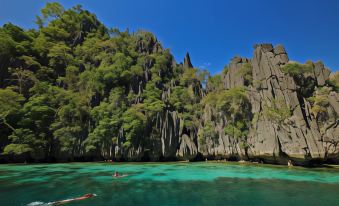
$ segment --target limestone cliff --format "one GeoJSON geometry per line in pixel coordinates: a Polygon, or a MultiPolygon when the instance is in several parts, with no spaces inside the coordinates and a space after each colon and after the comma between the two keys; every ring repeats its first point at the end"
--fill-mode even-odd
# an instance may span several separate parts
{"type": "MultiPolygon", "coordinates": [[[[310,161],[322,161],[329,160],[338,162],[338,144],[339,140],[338,115],[339,101],[337,92],[332,91],[327,94],[328,102],[326,106],[326,116],[323,123],[319,123],[314,114],[312,114],[309,100],[302,93],[300,88],[302,85],[290,76],[282,72],[282,66],[289,62],[287,54],[283,46],[278,45],[274,48],[269,44],[255,45],[254,54],[252,59],[246,59],[238,57],[234,58],[231,63],[229,68],[229,72],[224,76],[223,81],[225,89],[229,89],[236,86],[244,86],[245,82],[243,78],[237,75],[236,72],[244,63],[250,63],[252,69],[253,79],[253,86],[248,86],[248,91],[254,116],[248,137],[248,147],[246,152],[240,147],[238,143],[223,134],[222,128],[225,124],[220,120],[215,122],[217,130],[219,134],[219,145],[214,147],[212,145],[204,146],[210,149],[206,151],[202,154],[215,156],[219,155],[226,158],[230,157],[243,158],[260,159],[267,162],[286,164],[288,159],[294,160],[297,164],[304,164],[310,161]],[[264,107],[270,107],[277,101],[286,106],[292,113],[290,117],[282,122],[277,122],[267,118],[264,111],[264,107]]],[[[319,62],[312,65],[315,73],[305,74],[303,78],[308,78],[314,81],[316,87],[324,87],[330,75],[330,71],[324,67],[322,63],[319,62]]],[[[204,151],[202,146],[199,151],[204,151]]],[[[314,88],[316,93],[318,88],[314,88]]]]}
{"type": "MultiPolygon", "coordinates": [[[[310,64],[313,69],[311,73],[306,73],[297,78],[283,72],[282,67],[290,62],[284,46],[278,45],[274,47],[270,44],[259,44],[254,46],[254,53],[252,59],[234,57],[228,67],[227,73],[222,73],[222,87],[226,90],[238,87],[245,87],[251,104],[251,110],[250,115],[252,119],[248,134],[245,140],[233,137],[225,133],[225,128],[231,120],[224,116],[214,108],[206,105],[200,118],[199,127],[194,130],[183,127],[183,120],[178,112],[168,109],[158,115],[153,128],[151,128],[149,142],[142,141],[126,154],[126,158],[132,160],[180,160],[206,159],[231,159],[235,160],[248,159],[270,163],[285,164],[290,160],[297,164],[303,165],[315,162],[339,162],[338,146],[339,140],[338,114],[339,106],[339,97],[338,93],[329,89],[327,83],[331,72],[320,62],[310,64]],[[320,118],[312,111],[315,103],[311,101],[309,97],[318,95],[318,93],[328,99],[323,116],[320,118]],[[265,108],[287,108],[291,114],[285,119],[272,119],[266,113],[265,108]],[[205,137],[204,141],[199,141],[199,132],[209,123],[214,131],[213,135],[205,137]],[[239,75],[239,71],[245,65],[250,66],[252,79],[249,83],[243,75],[239,75]],[[311,82],[310,91],[306,94],[304,90],[306,82],[311,82]]],[[[193,67],[187,53],[183,66],[189,68],[193,67]]],[[[172,94],[170,90],[163,93],[165,99],[172,94]]],[[[201,93],[199,99],[206,94],[201,93]]],[[[211,92],[210,88],[205,91],[211,92]]]]}
{"type": "Polygon", "coordinates": [[[94,14],[77,6],[66,10],[62,9],[52,18],[48,18],[35,29],[24,29],[10,23],[4,24],[0,30],[0,162],[39,162],[88,161],[110,159],[125,161],[155,161],[222,159],[238,160],[245,159],[283,164],[290,160],[297,164],[310,164],[320,162],[339,162],[338,146],[339,142],[338,116],[339,104],[339,73],[333,73],[320,62],[297,63],[289,60],[286,50],[282,45],[260,44],[254,45],[253,58],[234,57],[221,73],[211,76],[208,71],[195,68],[188,52],[181,63],[177,63],[169,49],[164,48],[153,33],[142,30],[131,32],[108,28],[96,18],[94,14]]]}

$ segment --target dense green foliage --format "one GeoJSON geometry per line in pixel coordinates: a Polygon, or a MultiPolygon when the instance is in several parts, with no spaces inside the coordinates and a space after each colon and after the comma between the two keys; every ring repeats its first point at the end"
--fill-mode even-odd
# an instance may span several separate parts
{"type": "Polygon", "coordinates": [[[317,89],[315,93],[309,98],[308,99],[311,104],[311,111],[313,115],[318,122],[322,124],[323,122],[327,120],[328,116],[327,109],[329,105],[329,103],[328,96],[332,89],[328,87],[322,87],[318,89],[317,89]]]}
{"type": "Polygon", "coordinates": [[[111,156],[115,146],[128,150],[139,145],[141,140],[147,141],[150,133],[156,133],[154,126],[158,116],[167,111],[178,111],[182,121],[182,129],[189,133],[197,130],[201,109],[200,100],[203,94],[202,84],[210,74],[194,68],[187,68],[180,64],[176,64],[168,50],[163,49],[153,34],[143,31],[132,33],[107,28],[91,13],[77,6],[67,10],[57,3],[47,3],[46,7],[41,10],[41,14],[35,18],[39,29],[24,30],[10,23],[4,25],[0,30],[0,107],[0,151],[7,155],[16,155],[27,154],[31,158],[38,160],[50,160],[57,157],[71,159],[88,155],[93,156],[111,156]],[[169,90],[171,95],[164,96],[169,90]]]}
{"type": "Polygon", "coordinates": [[[329,81],[329,85],[333,87],[336,92],[339,92],[339,73],[338,71],[336,72],[331,76],[330,77],[329,81]]]}
{"type": "Polygon", "coordinates": [[[251,85],[253,83],[252,68],[251,64],[249,63],[244,63],[238,72],[238,75],[241,75],[244,79],[245,82],[243,83],[247,86],[251,85]]]}
{"type": "Polygon", "coordinates": [[[273,100],[270,106],[266,105],[264,107],[264,114],[268,119],[269,120],[278,124],[282,124],[284,121],[290,117],[291,117],[291,112],[289,108],[285,103],[283,100],[273,100]]]}
{"type": "MultiPolygon", "coordinates": [[[[298,86],[298,94],[303,97],[309,97],[312,95],[317,84],[315,79],[308,75],[313,74],[314,74],[315,70],[315,66],[313,62],[312,61],[308,61],[304,64],[294,63],[289,63],[283,66],[282,69],[283,72],[288,74],[293,77],[295,81],[298,86]]],[[[322,62],[318,62],[318,64],[322,64],[322,62]]]]}
{"type": "MultiPolygon", "coordinates": [[[[218,147],[220,137],[226,137],[246,151],[249,147],[247,140],[250,130],[263,115],[253,114],[249,94],[252,90],[253,80],[252,67],[251,63],[242,63],[241,68],[228,74],[229,70],[226,65],[221,73],[211,76],[208,71],[193,68],[188,55],[183,64],[177,64],[168,49],[164,49],[153,34],[145,31],[130,32],[106,28],[94,14],[77,6],[66,10],[59,3],[48,3],[36,20],[39,29],[25,30],[10,23],[3,25],[0,30],[0,157],[40,161],[105,159],[109,158],[126,159],[130,157],[148,158],[149,153],[159,160],[164,153],[161,144],[165,144],[164,135],[175,146],[167,152],[174,156],[176,147],[185,147],[189,144],[200,147],[209,144],[218,147]],[[241,75],[241,80],[236,85],[226,86],[225,81],[231,74],[241,75]],[[183,135],[188,143],[181,144],[183,135]]],[[[304,65],[296,63],[290,63],[283,66],[282,71],[293,77],[298,86],[297,91],[301,98],[309,98],[313,115],[319,120],[326,120],[327,93],[320,89],[315,93],[317,84],[314,78],[307,77],[303,74],[314,71],[314,64],[309,62],[304,65]]],[[[266,118],[278,124],[282,123],[291,116],[290,108],[281,101],[274,100],[269,104],[261,102],[266,118]]],[[[339,89],[337,73],[328,82],[334,90],[339,89]]]]}
{"type": "Polygon", "coordinates": [[[222,113],[222,116],[225,116],[230,122],[225,129],[225,133],[235,138],[246,138],[250,125],[252,117],[251,112],[251,105],[248,98],[245,88],[239,87],[235,87],[228,90],[223,90],[209,93],[204,100],[204,104],[208,105],[215,108],[222,113]]]}
{"type": "Polygon", "coordinates": [[[311,72],[313,71],[312,65],[311,65],[308,63],[304,64],[300,64],[295,62],[293,62],[285,65],[284,66],[282,69],[283,72],[288,74],[292,76],[296,76],[301,75],[304,73],[311,72]]]}

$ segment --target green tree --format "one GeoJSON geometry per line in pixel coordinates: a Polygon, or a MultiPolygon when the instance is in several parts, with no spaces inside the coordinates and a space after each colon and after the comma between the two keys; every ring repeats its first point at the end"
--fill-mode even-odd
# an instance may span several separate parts
{"type": "Polygon", "coordinates": [[[143,105],[141,104],[136,104],[138,105],[133,105],[125,112],[124,112],[122,116],[123,122],[122,128],[123,128],[125,132],[126,140],[124,144],[125,147],[128,148],[135,143],[138,139],[138,137],[142,137],[146,124],[146,117],[143,112],[143,105]]]}
{"type": "Polygon", "coordinates": [[[72,55],[71,50],[71,48],[67,46],[67,45],[63,43],[58,43],[60,44],[55,44],[50,50],[48,56],[49,58],[50,56],[50,66],[54,67],[58,67],[62,66],[66,67],[71,64],[74,58],[72,55]]]}
{"type": "Polygon", "coordinates": [[[15,130],[13,126],[9,123],[8,124],[8,119],[10,115],[14,115],[18,113],[22,104],[20,103],[24,101],[24,97],[8,88],[5,89],[0,89],[0,106],[1,104],[0,111],[0,119],[1,123],[8,127],[10,129],[14,132],[15,132],[15,130]]]}
{"type": "Polygon", "coordinates": [[[224,115],[225,115],[227,119],[230,123],[227,124],[225,128],[225,133],[235,138],[245,138],[247,134],[250,124],[252,118],[251,109],[251,105],[247,96],[247,93],[244,87],[236,87],[234,88],[210,93],[204,98],[203,102],[205,105],[209,105],[213,108],[215,108],[219,111],[224,115]]]}
{"type": "Polygon", "coordinates": [[[14,143],[7,145],[4,149],[3,155],[4,154],[10,154],[19,155],[32,152],[33,151],[32,148],[28,147],[30,146],[26,144],[12,144],[14,143]]]}
{"type": "Polygon", "coordinates": [[[223,89],[222,77],[221,74],[217,74],[213,76],[211,76],[209,77],[207,83],[207,89],[211,91],[219,91],[223,89]]]}
{"type": "Polygon", "coordinates": [[[267,106],[267,105],[263,107],[264,111],[264,115],[270,120],[278,124],[281,124],[292,115],[291,112],[291,111],[284,101],[282,100],[277,100],[273,99],[271,102],[271,106],[267,106]]]}
{"type": "Polygon", "coordinates": [[[334,90],[338,92],[339,90],[339,73],[338,71],[330,75],[329,84],[329,85],[333,87],[334,90]]]}
{"type": "Polygon", "coordinates": [[[108,154],[112,146],[117,143],[117,138],[119,134],[119,131],[123,123],[122,119],[122,115],[126,108],[126,99],[124,96],[124,88],[114,88],[110,93],[110,97],[105,101],[101,102],[99,106],[93,108],[91,112],[91,116],[95,123],[95,127],[93,131],[92,130],[85,142],[87,152],[98,153],[104,156],[108,154]]]}
{"type": "MultiPolygon", "coordinates": [[[[26,90],[29,88],[27,84],[33,84],[36,79],[32,71],[21,69],[23,68],[9,68],[9,70],[11,74],[11,79],[8,80],[14,81],[18,84],[18,88],[19,94],[23,94],[25,88],[26,90]]],[[[24,92],[27,93],[27,91],[24,92]]]]}
{"type": "Polygon", "coordinates": [[[218,135],[216,131],[215,132],[215,127],[213,123],[210,121],[206,121],[208,122],[205,122],[204,126],[198,135],[198,140],[200,145],[202,145],[206,144],[206,138],[211,138],[213,142],[216,142],[218,137],[218,135]]]}
{"type": "Polygon", "coordinates": [[[246,90],[240,87],[236,87],[229,90],[226,90],[221,93],[219,98],[217,102],[217,108],[221,110],[221,111],[225,113],[226,117],[231,120],[231,129],[230,126],[226,127],[225,132],[232,135],[234,137],[246,137],[247,132],[249,127],[249,123],[251,119],[251,105],[247,96],[246,90]],[[233,130],[230,133],[229,129],[233,130]]]}
{"type": "Polygon", "coordinates": [[[244,63],[241,67],[239,71],[238,70],[238,75],[242,76],[243,77],[245,82],[244,81],[245,86],[248,86],[252,84],[253,82],[252,67],[250,63],[244,63]]]}
{"type": "Polygon", "coordinates": [[[157,88],[155,84],[151,81],[146,84],[146,88],[143,94],[144,98],[144,103],[145,109],[148,115],[151,117],[155,116],[158,113],[164,110],[165,104],[162,100],[161,97],[162,91],[158,88],[157,88]]]}
{"type": "Polygon", "coordinates": [[[312,66],[309,64],[301,64],[293,62],[291,63],[289,63],[283,66],[282,69],[283,72],[290,75],[294,77],[300,75],[301,75],[308,72],[312,72],[313,70],[312,66]]]}
{"type": "Polygon", "coordinates": [[[315,118],[318,122],[319,123],[326,121],[328,117],[327,109],[329,105],[329,101],[328,97],[329,93],[333,90],[329,87],[323,87],[318,89],[314,92],[313,96],[308,98],[308,99],[311,104],[311,112],[315,118]]]}
{"type": "Polygon", "coordinates": [[[60,4],[56,2],[50,2],[52,3],[47,3],[45,7],[42,9],[41,10],[42,17],[38,16],[36,16],[36,23],[37,23],[39,27],[43,27],[43,24],[54,19],[59,18],[60,18],[64,11],[65,11],[63,6],[60,4]]]}

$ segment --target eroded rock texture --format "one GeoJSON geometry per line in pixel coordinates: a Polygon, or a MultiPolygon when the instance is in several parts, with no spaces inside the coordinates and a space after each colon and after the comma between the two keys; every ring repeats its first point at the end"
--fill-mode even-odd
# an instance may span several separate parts
{"type": "MultiPolygon", "coordinates": [[[[159,113],[155,121],[150,124],[148,137],[144,137],[131,149],[124,151],[117,146],[115,150],[115,157],[130,160],[150,160],[154,161],[167,160],[220,159],[230,159],[234,160],[247,159],[271,163],[286,164],[288,160],[292,160],[295,164],[304,165],[316,162],[339,162],[339,129],[338,125],[339,95],[327,87],[327,82],[331,73],[321,62],[310,63],[313,72],[303,74],[297,78],[283,72],[282,67],[290,62],[285,49],[281,44],[274,47],[270,44],[256,44],[254,48],[253,59],[234,57],[229,64],[227,73],[222,73],[222,87],[226,90],[238,87],[245,87],[251,104],[251,115],[252,121],[246,139],[235,138],[225,133],[225,127],[232,121],[215,108],[208,105],[204,106],[200,119],[200,127],[193,129],[185,128],[181,114],[168,108],[163,113],[159,113]],[[279,109],[284,108],[291,112],[287,119],[274,120],[266,115],[265,108],[274,108],[279,109]],[[309,98],[321,95],[326,99],[325,111],[321,111],[321,115],[314,113],[314,104],[309,98]],[[199,141],[199,134],[207,123],[214,129],[213,135],[205,137],[203,141],[199,141]],[[252,79],[249,84],[243,76],[239,74],[239,70],[245,65],[250,66],[252,79]]],[[[171,94],[171,90],[178,84],[173,81],[169,90],[162,94],[165,101],[171,94]]],[[[195,94],[202,100],[205,94],[199,86],[195,85],[195,94]]],[[[184,68],[193,68],[188,53],[183,64],[184,68]]],[[[214,89],[206,89],[207,93],[214,89]]]]}
{"type": "MultiPolygon", "coordinates": [[[[269,44],[255,45],[254,58],[250,60],[238,57],[235,57],[230,64],[229,71],[223,79],[225,88],[229,89],[236,86],[244,86],[244,80],[240,77],[236,75],[236,71],[240,68],[243,63],[250,63],[252,67],[253,81],[253,86],[248,87],[249,96],[252,106],[252,112],[255,117],[249,132],[247,158],[260,159],[268,162],[285,164],[288,159],[292,159],[298,164],[304,164],[310,161],[320,161],[329,160],[338,161],[338,145],[339,140],[338,117],[337,119],[339,105],[338,98],[338,93],[332,91],[327,96],[329,103],[326,107],[328,116],[321,126],[310,112],[310,104],[305,96],[300,93],[298,83],[290,76],[282,72],[281,67],[288,63],[289,59],[283,46],[278,45],[274,48],[269,44]],[[274,101],[279,101],[286,105],[292,112],[291,117],[279,123],[266,118],[263,107],[267,106],[271,106],[274,101]]],[[[219,145],[205,150],[204,146],[199,147],[199,151],[206,155],[221,155],[225,157],[234,156],[238,158],[244,157],[244,151],[241,150],[239,145],[223,135],[222,125],[223,121],[218,120],[216,123],[219,136],[219,145]]],[[[314,64],[314,73],[305,75],[308,78],[313,79],[318,87],[324,86],[330,75],[330,71],[324,67],[322,63],[319,62],[314,64]]]]}

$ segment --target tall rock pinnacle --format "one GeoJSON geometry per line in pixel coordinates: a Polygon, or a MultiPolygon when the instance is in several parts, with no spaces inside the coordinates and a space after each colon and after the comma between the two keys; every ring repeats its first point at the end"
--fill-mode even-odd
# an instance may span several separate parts
{"type": "Polygon", "coordinates": [[[183,66],[186,68],[193,68],[193,66],[191,62],[189,53],[187,51],[185,58],[184,57],[184,62],[183,66]]]}

